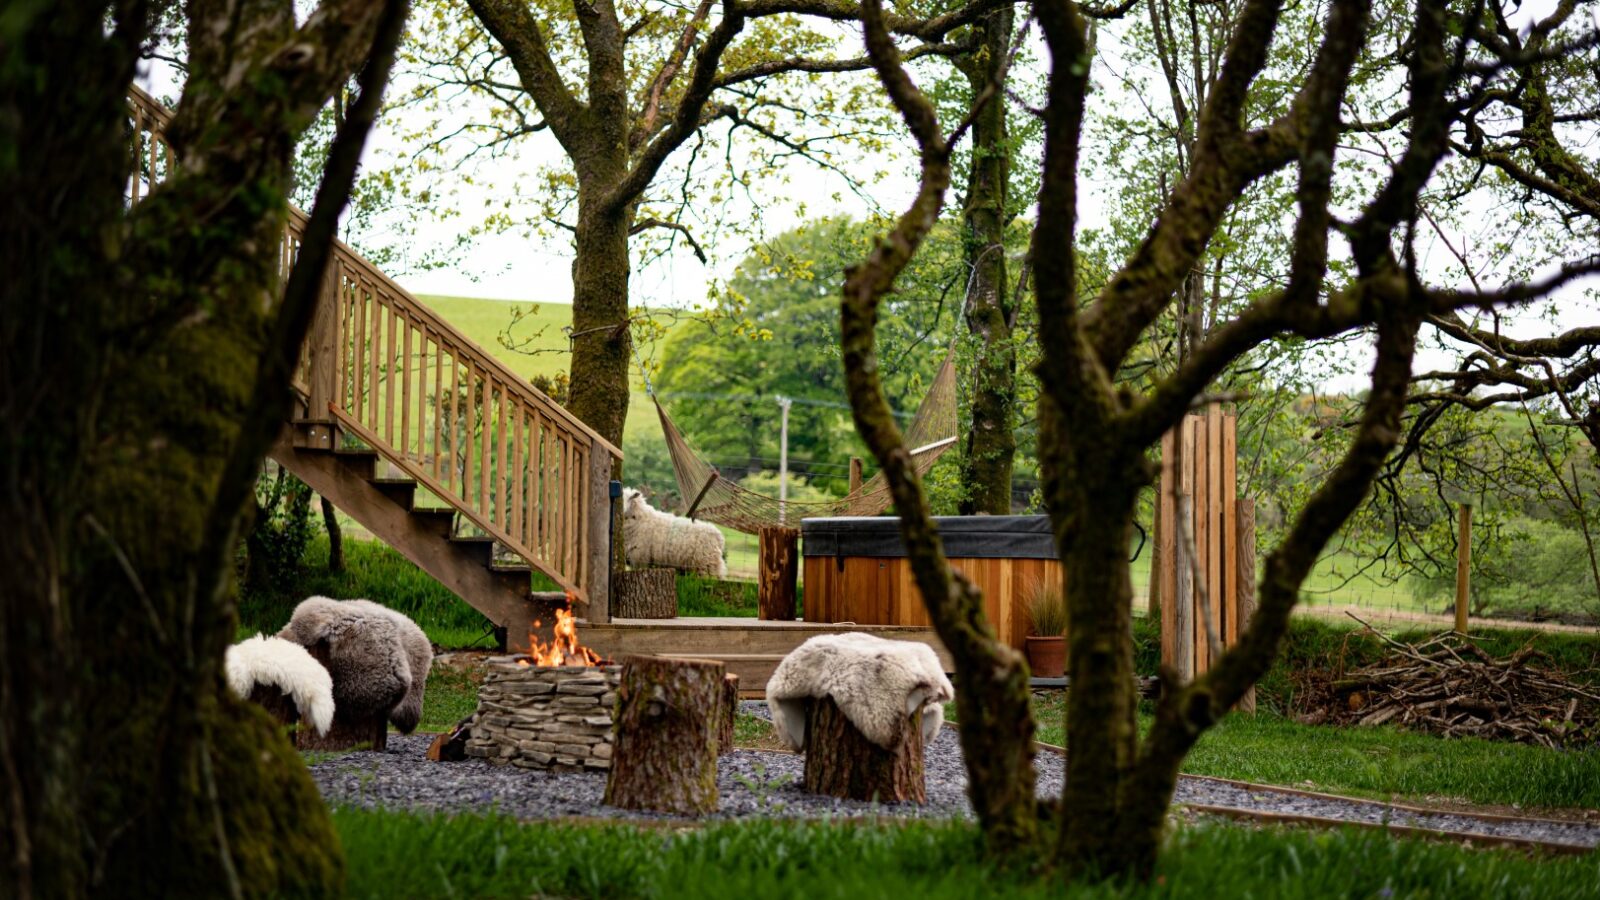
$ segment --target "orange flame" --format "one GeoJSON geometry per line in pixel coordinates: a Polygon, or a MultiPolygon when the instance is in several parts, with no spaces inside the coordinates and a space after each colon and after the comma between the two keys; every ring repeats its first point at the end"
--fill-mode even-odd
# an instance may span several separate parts
{"type": "MultiPolygon", "coordinates": [[[[577,634],[576,617],[570,610],[570,596],[569,608],[555,610],[556,621],[552,640],[546,644],[534,633],[530,632],[529,660],[519,660],[518,665],[544,667],[569,666],[590,667],[599,665],[603,662],[600,656],[580,643],[577,634]]],[[[540,627],[541,621],[535,621],[534,628],[540,627]]]]}

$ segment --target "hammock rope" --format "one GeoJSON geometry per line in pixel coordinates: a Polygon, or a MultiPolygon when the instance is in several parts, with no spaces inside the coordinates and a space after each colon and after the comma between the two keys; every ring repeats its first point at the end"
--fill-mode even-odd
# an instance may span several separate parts
{"type": "MultiPolygon", "coordinates": [[[[779,500],[747,489],[722,475],[696,452],[665,410],[646,377],[646,388],[655,406],[668,447],[679,492],[686,502],[683,515],[754,535],[761,527],[782,526],[798,527],[801,518],[831,516],[877,516],[890,506],[893,499],[881,472],[844,497],[820,501],[779,500]]],[[[937,460],[956,444],[958,425],[953,347],[944,361],[903,434],[919,477],[925,475],[937,460]]]]}

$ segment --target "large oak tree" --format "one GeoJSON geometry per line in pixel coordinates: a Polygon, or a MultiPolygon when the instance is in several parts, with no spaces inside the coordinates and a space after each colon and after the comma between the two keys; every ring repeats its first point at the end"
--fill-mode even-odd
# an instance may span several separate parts
{"type": "Polygon", "coordinates": [[[67,897],[129,893],[170,897],[329,895],[341,890],[342,861],[326,810],[300,759],[272,720],[225,689],[221,660],[238,627],[233,591],[234,551],[263,454],[288,414],[290,374],[310,318],[335,230],[403,28],[404,0],[325,0],[298,21],[292,0],[191,1],[184,5],[134,2],[9,4],[0,20],[0,261],[7,274],[0,296],[0,518],[8,524],[0,553],[0,883],[9,895],[67,897]],[[130,208],[127,188],[147,155],[132,153],[127,97],[137,62],[159,23],[181,18],[188,41],[188,79],[167,136],[177,164],[158,189],[130,208]],[[291,148],[325,103],[354,74],[361,89],[327,158],[326,174],[288,282],[279,283],[291,148]]]}

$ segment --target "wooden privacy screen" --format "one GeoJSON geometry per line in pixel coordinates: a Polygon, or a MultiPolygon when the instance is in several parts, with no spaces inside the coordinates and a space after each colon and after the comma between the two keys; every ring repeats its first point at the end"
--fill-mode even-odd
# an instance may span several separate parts
{"type": "Polygon", "coordinates": [[[1163,663],[1174,667],[1186,680],[1206,671],[1213,662],[1208,627],[1223,647],[1234,645],[1239,633],[1236,461],[1236,415],[1213,404],[1203,414],[1187,416],[1182,424],[1164,436],[1158,505],[1157,550],[1163,663]],[[1190,510],[1188,528],[1196,560],[1189,562],[1189,545],[1177,525],[1180,504],[1190,510]]]}
{"type": "MultiPolygon", "coordinates": [[[[442,319],[343,242],[335,241],[311,330],[292,381],[304,404],[295,417],[333,421],[578,599],[586,599],[590,583],[603,583],[604,548],[610,465],[622,452],[442,319]]],[[[177,170],[173,154],[163,137],[172,114],[136,86],[128,94],[134,164],[127,192],[129,204],[137,203],[177,170]]],[[[279,253],[280,284],[288,281],[308,218],[291,206],[279,253]]]]}

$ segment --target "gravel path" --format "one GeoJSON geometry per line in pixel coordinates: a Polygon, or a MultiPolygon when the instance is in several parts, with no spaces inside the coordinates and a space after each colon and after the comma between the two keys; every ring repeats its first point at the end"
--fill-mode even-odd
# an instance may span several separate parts
{"type": "MultiPolygon", "coordinates": [[[[495,810],[526,819],[578,816],[638,819],[662,817],[603,806],[604,776],[599,774],[559,774],[490,765],[477,759],[440,765],[424,758],[432,737],[391,735],[387,752],[356,752],[329,758],[310,767],[314,777],[327,800],[370,807],[482,811],[495,810]]],[[[948,727],[925,749],[927,804],[869,804],[807,794],[800,789],[803,760],[798,754],[740,749],[722,759],[718,774],[721,809],[714,819],[852,817],[871,814],[916,817],[969,816],[961,754],[954,730],[948,727]]],[[[1600,846],[1600,824],[1578,822],[1498,821],[1456,813],[1411,813],[1373,801],[1318,798],[1271,790],[1252,790],[1202,778],[1183,777],[1177,787],[1176,801],[1183,803],[1377,824],[1386,823],[1499,837],[1541,840],[1587,847],[1600,846]]],[[[1040,796],[1058,796],[1062,786],[1063,758],[1042,752],[1037,761],[1040,796]]],[[[745,702],[743,711],[766,717],[765,703],[745,702]]]]}

